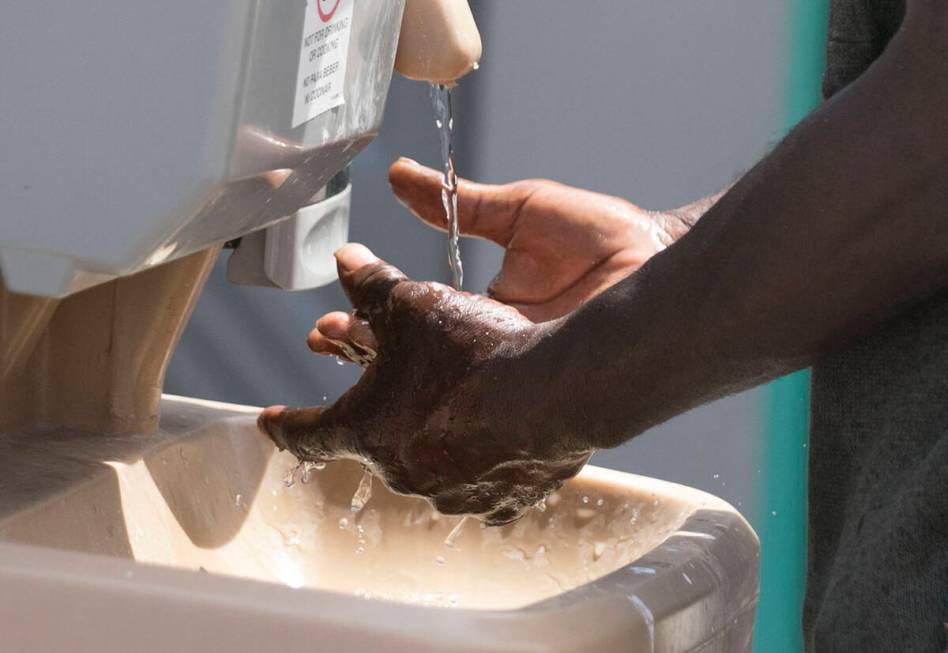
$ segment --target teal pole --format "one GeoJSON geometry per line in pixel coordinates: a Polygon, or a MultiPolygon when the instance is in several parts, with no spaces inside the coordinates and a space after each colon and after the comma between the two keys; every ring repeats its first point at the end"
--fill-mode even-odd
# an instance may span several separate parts
{"type": "MultiPolygon", "coordinates": [[[[754,649],[755,653],[798,653],[803,650],[801,615],[805,586],[807,497],[806,493],[810,371],[802,371],[773,382],[765,388],[763,402],[763,443],[760,470],[759,499],[753,521],[761,541],[761,563],[760,594],[755,631],[754,649]]],[[[788,130],[808,114],[820,101],[820,83],[824,62],[828,0],[793,0],[790,5],[787,51],[785,125],[788,130]]]]}

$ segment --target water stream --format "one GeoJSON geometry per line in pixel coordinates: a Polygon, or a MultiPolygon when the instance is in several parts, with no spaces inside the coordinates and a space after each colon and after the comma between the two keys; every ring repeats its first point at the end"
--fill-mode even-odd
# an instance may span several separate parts
{"type": "Polygon", "coordinates": [[[451,98],[451,89],[444,85],[431,85],[431,99],[435,114],[435,123],[439,131],[443,177],[441,193],[449,236],[448,251],[448,260],[452,275],[452,284],[454,288],[460,290],[463,284],[463,266],[460,253],[459,236],[457,186],[457,178],[454,161],[453,129],[454,125],[451,98]]]}
{"type": "MultiPolygon", "coordinates": [[[[431,85],[431,98],[435,116],[435,124],[439,131],[443,176],[441,197],[444,208],[449,237],[448,248],[448,261],[452,276],[452,284],[454,288],[460,290],[463,284],[463,267],[460,250],[457,187],[457,178],[454,161],[453,129],[454,125],[450,87],[443,85],[431,85]]],[[[351,502],[351,512],[359,513],[371,495],[372,473],[367,467],[351,502]]],[[[448,537],[445,544],[452,548],[466,520],[462,519],[448,537]]],[[[293,470],[287,480],[287,486],[291,487],[297,473],[293,470]]]]}

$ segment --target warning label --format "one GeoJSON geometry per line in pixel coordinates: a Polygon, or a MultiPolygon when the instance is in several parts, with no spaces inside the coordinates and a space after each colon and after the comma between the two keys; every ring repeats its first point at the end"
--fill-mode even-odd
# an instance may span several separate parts
{"type": "Polygon", "coordinates": [[[350,37],[354,0],[306,0],[306,9],[292,123],[294,128],[334,107],[345,103],[344,88],[347,54],[350,37]]]}

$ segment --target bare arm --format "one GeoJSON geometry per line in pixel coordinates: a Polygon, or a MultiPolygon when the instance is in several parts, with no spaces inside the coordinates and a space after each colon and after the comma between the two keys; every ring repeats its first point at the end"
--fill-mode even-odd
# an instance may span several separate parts
{"type": "Polygon", "coordinates": [[[811,115],[785,141],[720,199],[684,238],[646,263],[641,270],[567,317],[542,329],[534,345],[508,363],[536,378],[557,379],[538,402],[524,404],[525,392],[513,389],[491,399],[508,407],[496,413],[500,421],[525,404],[533,407],[527,420],[519,409],[516,429],[556,428],[562,438],[587,437],[594,446],[612,446],[672,416],[708,400],[763,382],[812,363],[817,357],[869,331],[948,284],[948,9],[943,2],[910,1],[905,25],[884,54],[860,80],[811,115]]]}
{"type": "MultiPolygon", "coordinates": [[[[872,330],[948,284],[948,2],[909,0],[906,22],[885,53],[861,79],[818,110],[711,207],[686,235],[601,294],[585,295],[580,309],[553,321],[535,324],[509,306],[432,283],[412,281],[358,245],[338,252],[340,278],[357,314],[324,317],[309,338],[312,349],[329,354],[339,345],[355,348],[369,360],[361,380],[331,407],[296,410],[273,406],[262,413],[259,424],[278,444],[305,459],[365,458],[394,490],[429,497],[443,513],[479,513],[490,523],[508,522],[578,471],[594,449],[615,445],[686,409],[810,364],[820,356],[872,330]]],[[[579,228],[550,241],[546,211],[536,211],[537,227],[523,232],[553,251],[596,252],[576,245],[597,232],[579,228]]],[[[613,223],[618,231],[636,228],[638,215],[613,223]]],[[[640,259],[647,249],[636,246],[618,253],[640,259]]],[[[624,211],[600,197],[603,215],[624,211]]],[[[507,253],[518,246],[515,229],[507,253]]]]}

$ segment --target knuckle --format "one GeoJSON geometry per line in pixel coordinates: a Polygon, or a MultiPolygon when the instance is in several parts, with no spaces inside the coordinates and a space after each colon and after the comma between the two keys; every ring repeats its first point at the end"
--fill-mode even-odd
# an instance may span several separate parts
{"type": "Polygon", "coordinates": [[[488,514],[484,521],[489,526],[501,526],[506,525],[518,520],[522,515],[522,510],[510,505],[506,505],[488,514]]]}

